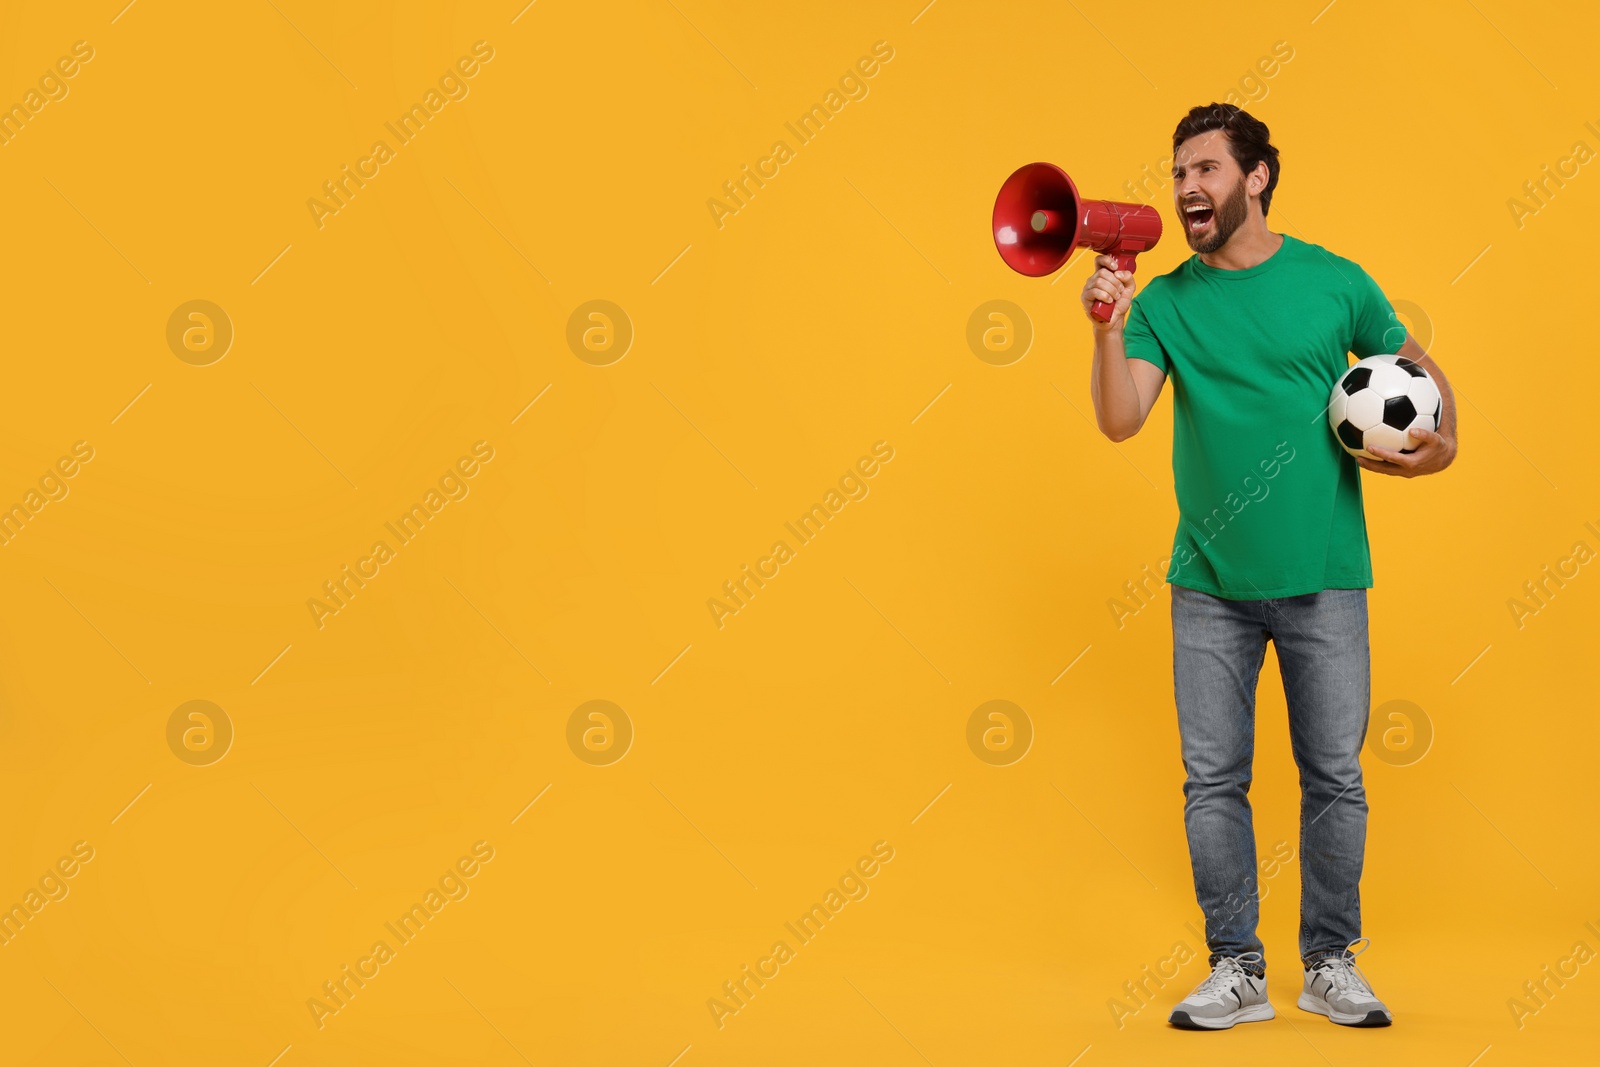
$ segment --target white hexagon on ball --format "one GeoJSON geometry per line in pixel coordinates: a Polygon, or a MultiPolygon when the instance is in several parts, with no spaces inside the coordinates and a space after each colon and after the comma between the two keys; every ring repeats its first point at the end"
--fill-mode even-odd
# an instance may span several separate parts
{"type": "MultiPolygon", "coordinates": [[[[1413,428],[1431,431],[1437,430],[1437,426],[1434,418],[1431,414],[1418,414],[1407,429],[1409,430],[1413,428]]],[[[1412,439],[1413,443],[1410,447],[1415,447],[1415,439],[1412,439]]]]}
{"type": "MultiPolygon", "coordinates": [[[[1366,430],[1364,434],[1364,442],[1369,451],[1373,446],[1398,451],[1412,445],[1405,431],[1381,422],[1379,424],[1366,430]]],[[[1378,458],[1372,455],[1368,458],[1378,458]]]]}
{"type": "Polygon", "coordinates": [[[1348,395],[1342,389],[1336,388],[1333,393],[1328,410],[1328,417],[1331,426],[1336,427],[1347,418],[1348,395]]]}
{"type": "Polygon", "coordinates": [[[1367,388],[1348,398],[1346,404],[1345,419],[1359,430],[1366,431],[1381,424],[1385,398],[1373,389],[1367,388]]]}
{"type": "Polygon", "coordinates": [[[1412,378],[1407,372],[1391,362],[1384,361],[1374,365],[1368,387],[1384,399],[1406,395],[1412,378]]]}

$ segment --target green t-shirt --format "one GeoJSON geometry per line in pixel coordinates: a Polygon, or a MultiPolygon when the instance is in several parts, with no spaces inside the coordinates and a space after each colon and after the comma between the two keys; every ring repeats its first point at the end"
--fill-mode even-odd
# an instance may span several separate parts
{"type": "Polygon", "coordinates": [[[1179,516],[1167,581],[1235,601],[1295,596],[1331,588],[1369,588],[1373,583],[1358,464],[1339,444],[1326,418],[1331,390],[1354,354],[1358,357],[1398,352],[1407,335],[1377,283],[1359,265],[1285,233],[1279,250],[1256,266],[1238,271],[1210,267],[1195,254],[1168,274],[1148,280],[1132,303],[1124,329],[1125,353],[1163,368],[1173,383],[1174,411],[1173,469],[1179,516]]]}

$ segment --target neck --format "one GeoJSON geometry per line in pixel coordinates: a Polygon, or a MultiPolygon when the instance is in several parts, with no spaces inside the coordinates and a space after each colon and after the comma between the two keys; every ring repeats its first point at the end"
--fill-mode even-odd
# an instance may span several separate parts
{"type": "Polygon", "coordinates": [[[1254,213],[1251,218],[1233,234],[1224,246],[1214,252],[1198,254],[1201,261],[1211,267],[1227,270],[1241,270],[1256,266],[1272,256],[1282,245],[1283,235],[1271,232],[1267,228],[1263,217],[1254,213]]]}

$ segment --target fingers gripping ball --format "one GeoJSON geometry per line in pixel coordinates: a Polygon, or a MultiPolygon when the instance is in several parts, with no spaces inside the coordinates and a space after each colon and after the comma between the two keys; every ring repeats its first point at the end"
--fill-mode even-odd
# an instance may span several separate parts
{"type": "Polygon", "coordinates": [[[1328,409],[1329,424],[1342,447],[1353,456],[1376,460],[1380,458],[1367,449],[1374,446],[1408,454],[1416,450],[1417,442],[1407,432],[1413,428],[1437,431],[1442,414],[1442,399],[1438,387],[1426,370],[1412,360],[1391,353],[1362,358],[1345,372],[1333,388],[1328,409]]]}

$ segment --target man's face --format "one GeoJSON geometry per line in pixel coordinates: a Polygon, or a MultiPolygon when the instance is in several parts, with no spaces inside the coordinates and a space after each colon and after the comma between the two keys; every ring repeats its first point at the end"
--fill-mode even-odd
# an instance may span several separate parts
{"type": "Polygon", "coordinates": [[[1188,244],[1197,253],[1210,253],[1221,249],[1248,217],[1249,201],[1245,176],[1232,156],[1225,131],[1213,130],[1188,139],[1179,146],[1173,162],[1174,194],[1180,222],[1188,244]]]}

